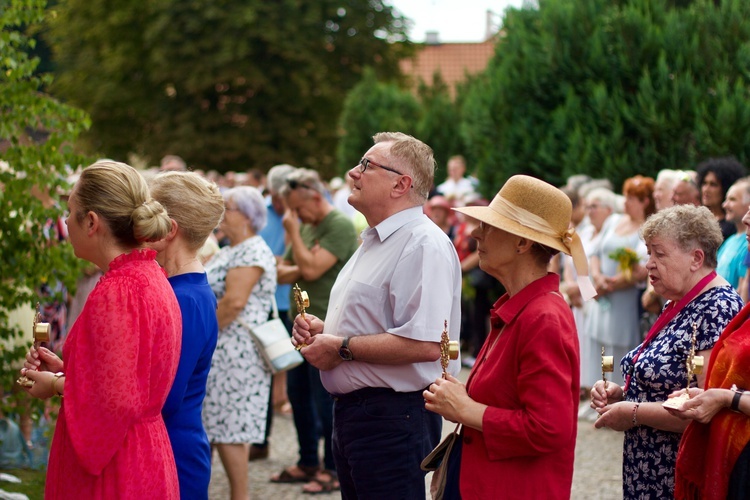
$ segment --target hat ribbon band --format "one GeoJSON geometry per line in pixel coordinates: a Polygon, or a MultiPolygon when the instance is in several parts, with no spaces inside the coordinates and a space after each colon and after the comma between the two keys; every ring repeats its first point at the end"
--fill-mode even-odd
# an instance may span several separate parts
{"type": "Polygon", "coordinates": [[[498,196],[493,201],[491,208],[500,214],[529,228],[550,237],[559,239],[564,246],[569,249],[577,275],[577,282],[583,299],[588,300],[597,295],[595,289],[588,276],[588,261],[580,237],[574,228],[568,228],[561,234],[557,233],[544,219],[498,196]]]}

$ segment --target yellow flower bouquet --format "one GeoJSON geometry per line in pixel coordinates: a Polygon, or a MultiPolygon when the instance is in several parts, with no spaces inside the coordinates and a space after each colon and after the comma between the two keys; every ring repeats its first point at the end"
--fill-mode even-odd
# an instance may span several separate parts
{"type": "Polygon", "coordinates": [[[630,282],[632,279],[632,272],[635,265],[640,260],[637,254],[632,248],[624,247],[611,252],[608,257],[618,262],[618,271],[622,273],[626,281],[630,282]]]}

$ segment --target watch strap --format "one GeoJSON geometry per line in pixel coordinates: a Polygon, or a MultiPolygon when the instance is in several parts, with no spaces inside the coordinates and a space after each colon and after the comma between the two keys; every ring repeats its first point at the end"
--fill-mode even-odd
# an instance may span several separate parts
{"type": "Polygon", "coordinates": [[[351,350],[349,349],[349,345],[350,337],[347,336],[343,338],[341,345],[339,349],[339,356],[345,361],[351,361],[354,359],[351,350]]]}
{"type": "Polygon", "coordinates": [[[739,389],[736,385],[732,385],[731,390],[735,393],[731,403],[730,409],[735,412],[740,412],[739,406],[741,397],[745,391],[743,389],[739,389]]]}

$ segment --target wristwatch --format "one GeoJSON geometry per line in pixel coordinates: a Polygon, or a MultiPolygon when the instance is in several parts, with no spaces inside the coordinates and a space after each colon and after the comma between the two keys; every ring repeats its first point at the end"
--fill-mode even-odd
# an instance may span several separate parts
{"type": "Polygon", "coordinates": [[[741,413],[739,407],[740,399],[745,391],[743,389],[739,389],[734,383],[730,389],[735,393],[732,400],[731,404],[730,409],[735,412],[741,413]]]}
{"type": "Polygon", "coordinates": [[[341,347],[339,349],[339,356],[345,361],[351,361],[354,359],[351,351],[348,346],[350,338],[346,336],[342,341],[341,347]]]}

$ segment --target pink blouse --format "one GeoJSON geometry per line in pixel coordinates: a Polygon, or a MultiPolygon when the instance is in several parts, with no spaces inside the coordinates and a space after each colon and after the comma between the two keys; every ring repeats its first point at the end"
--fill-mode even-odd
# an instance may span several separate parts
{"type": "Polygon", "coordinates": [[[140,250],[118,256],[91,293],[64,346],[65,378],[64,397],[51,448],[45,494],[47,499],[80,498],[157,498],[162,499],[179,498],[179,488],[172,450],[161,413],[178,366],[181,343],[181,318],[178,303],[163,271],[156,262],[154,250],[140,250]]]}

